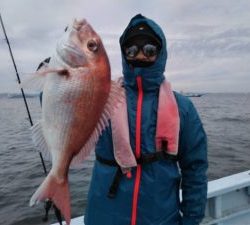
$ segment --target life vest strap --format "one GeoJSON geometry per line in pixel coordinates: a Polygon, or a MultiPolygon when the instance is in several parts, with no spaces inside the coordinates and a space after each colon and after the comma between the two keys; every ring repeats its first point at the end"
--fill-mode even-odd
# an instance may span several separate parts
{"type": "Polygon", "coordinates": [[[110,166],[117,167],[119,167],[118,163],[114,160],[112,160],[106,159],[96,154],[96,160],[103,164],[110,166]]]}
{"type": "Polygon", "coordinates": [[[108,196],[110,198],[115,198],[115,196],[117,192],[120,182],[121,179],[123,175],[122,171],[121,170],[119,166],[116,172],[112,183],[109,189],[108,196]]]}
{"type": "MultiPolygon", "coordinates": [[[[115,160],[112,160],[106,159],[96,154],[96,160],[103,164],[114,167],[117,167],[117,170],[115,174],[111,185],[109,189],[108,196],[110,198],[114,198],[117,192],[119,185],[121,179],[123,175],[122,171],[118,164],[115,160]]],[[[163,160],[177,161],[178,159],[176,155],[172,155],[168,153],[165,151],[161,151],[157,152],[144,154],[141,154],[141,156],[138,160],[137,158],[137,164],[143,165],[163,160]]]]}
{"type": "Polygon", "coordinates": [[[157,152],[144,154],[143,153],[139,159],[137,159],[137,163],[143,165],[155,162],[162,160],[167,160],[176,161],[178,160],[177,155],[172,155],[168,153],[165,151],[161,151],[157,152]]]}

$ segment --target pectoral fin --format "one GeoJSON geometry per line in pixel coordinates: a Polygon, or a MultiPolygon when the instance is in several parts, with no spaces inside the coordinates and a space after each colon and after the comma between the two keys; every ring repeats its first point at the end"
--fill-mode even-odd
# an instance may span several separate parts
{"type": "Polygon", "coordinates": [[[20,84],[21,88],[25,88],[40,91],[42,91],[45,83],[46,81],[46,76],[49,74],[53,73],[58,74],[63,76],[67,76],[69,73],[67,69],[63,68],[43,68],[33,73],[27,75],[27,79],[26,77],[23,82],[20,84]]]}

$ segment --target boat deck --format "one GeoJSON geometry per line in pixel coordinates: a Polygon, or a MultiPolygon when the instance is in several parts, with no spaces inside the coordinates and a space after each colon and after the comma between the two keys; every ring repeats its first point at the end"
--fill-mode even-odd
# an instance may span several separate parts
{"type": "MultiPolygon", "coordinates": [[[[250,170],[244,172],[225,177],[212,181],[208,182],[208,192],[207,197],[208,199],[206,209],[206,215],[201,225],[250,225],[250,170]]],[[[71,225],[84,225],[83,221],[83,217],[78,217],[71,220],[71,225]]],[[[51,225],[59,225],[58,223],[51,225]]]]}

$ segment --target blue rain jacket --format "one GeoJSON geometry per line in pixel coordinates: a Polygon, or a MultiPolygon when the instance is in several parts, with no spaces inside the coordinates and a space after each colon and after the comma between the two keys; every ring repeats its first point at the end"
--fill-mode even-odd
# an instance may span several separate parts
{"type": "MultiPolygon", "coordinates": [[[[178,162],[163,160],[148,164],[142,166],[142,172],[139,189],[137,211],[136,225],[197,225],[203,219],[205,210],[207,191],[207,180],[206,171],[208,166],[207,157],[207,139],[202,124],[195,108],[189,99],[175,92],[180,118],[179,158],[178,162]],[[182,202],[180,202],[179,193],[179,188],[182,188],[182,202]]],[[[120,43],[123,43],[124,34],[133,26],[139,23],[144,22],[150,26],[162,40],[162,48],[156,62],[152,66],[144,68],[131,68],[127,63],[124,57],[122,57],[124,80],[124,84],[126,91],[131,146],[135,151],[136,125],[136,117],[138,93],[136,79],[137,75],[142,77],[143,97],[141,119],[141,152],[145,154],[155,152],[155,141],[158,99],[159,89],[160,85],[164,79],[164,73],[167,57],[166,42],[165,37],[160,27],[151,20],[139,14],[132,19],[120,39],[120,43]]],[[[135,178],[136,168],[132,169],[132,178],[122,177],[117,193],[114,199],[107,198],[107,195],[115,174],[117,168],[95,161],[88,197],[88,201],[84,219],[85,225],[131,225],[132,206],[135,178]]],[[[114,160],[112,140],[112,130],[109,126],[102,134],[96,146],[96,153],[105,159],[114,160]]]]}

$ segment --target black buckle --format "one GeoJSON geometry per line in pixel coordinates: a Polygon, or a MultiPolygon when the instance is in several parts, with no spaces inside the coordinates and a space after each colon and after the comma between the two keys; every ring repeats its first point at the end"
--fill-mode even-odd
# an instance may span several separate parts
{"type": "Polygon", "coordinates": [[[177,156],[176,155],[172,155],[164,151],[159,151],[161,152],[150,153],[142,155],[141,156],[138,160],[137,158],[137,163],[141,165],[142,165],[155,162],[161,160],[172,160],[176,161],[177,160],[177,156]]]}
{"type": "Polygon", "coordinates": [[[147,154],[145,155],[141,154],[140,158],[137,159],[137,164],[141,164],[141,165],[153,162],[157,159],[155,159],[155,154],[153,153],[154,154],[149,153],[151,154],[147,154]]]}

